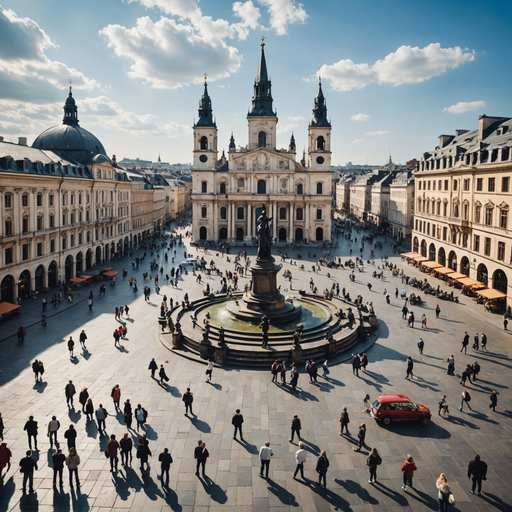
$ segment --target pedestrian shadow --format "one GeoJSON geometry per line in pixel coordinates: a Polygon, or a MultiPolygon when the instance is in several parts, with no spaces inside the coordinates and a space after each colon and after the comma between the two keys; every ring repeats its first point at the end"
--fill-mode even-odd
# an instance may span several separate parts
{"type": "Polygon", "coordinates": [[[97,424],[95,420],[88,420],[86,423],[85,429],[87,433],[87,436],[95,439],[98,435],[98,431],[97,424]]]}
{"type": "Polygon", "coordinates": [[[110,440],[110,436],[106,433],[101,433],[99,437],[99,448],[102,453],[104,453],[110,440]]]}
{"type": "Polygon", "coordinates": [[[255,455],[259,454],[259,451],[256,445],[251,444],[244,440],[243,441],[241,440],[235,439],[236,443],[237,442],[245,448],[247,452],[251,453],[251,454],[255,455]]]}
{"type": "Polygon", "coordinates": [[[117,410],[116,413],[116,417],[117,421],[121,424],[124,424],[124,415],[122,411],[121,410],[117,410]]]}
{"type": "Polygon", "coordinates": [[[505,385],[502,385],[495,382],[490,382],[485,380],[479,379],[475,382],[486,384],[491,386],[491,393],[492,391],[492,390],[497,388],[504,389],[509,389],[509,386],[505,385]]]}
{"type": "Polygon", "coordinates": [[[210,495],[211,499],[216,502],[224,505],[227,501],[227,496],[224,490],[211,479],[205,475],[203,477],[199,476],[199,480],[203,486],[204,489],[207,494],[210,495]]]}
{"type": "Polygon", "coordinates": [[[460,417],[450,415],[445,418],[446,420],[455,425],[464,426],[466,426],[475,430],[479,430],[481,428],[476,424],[471,422],[464,419],[460,417]]]}
{"type": "Polygon", "coordinates": [[[345,385],[344,383],[336,379],[327,376],[323,378],[326,380],[325,381],[336,386],[344,387],[345,385]]]}
{"type": "Polygon", "coordinates": [[[158,434],[150,425],[146,424],[145,425],[145,433],[148,440],[152,440],[153,441],[158,439],[158,434]]]}
{"type": "Polygon", "coordinates": [[[119,352],[124,353],[129,353],[129,349],[128,351],[123,345],[115,345],[116,347],[119,351],[119,352]]]}
{"type": "Polygon", "coordinates": [[[509,416],[507,417],[512,418],[512,411],[507,410],[505,411],[497,411],[495,412],[503,416],[509,416]]]}
{"type": "Polygon", "coordinates": [[[76,424],[81,418],[82,414],[80,410],[75,410],[73,406],[72,408],[68,409],[68,415],[71,421],[76,424]]]}
{"type": "MultiPolygon", "coordinates": [[[[498,354],[494,354],[490,352],[488,354],[492,354],[492,358],[485,357],[484,358],[482,354],[475,354],[475,356],[478,356],[478,360],[493,363],[493,364],[503,366],[507,368],[512,369],[511,365],[504,364],[504,363],[495,359],[503,359],[508,362],[511,360],[506,356],[501,356],[498,354]]],[[[509,333],[512,334],[512,331],[509,333]]]]}
{"type": "Polygon", "coordinates": [[[70,491],[72,503],[72,507],[73,511],[88,512],[90,508],[88,501],[88,495],[81,492],[79,488],[77,489],[75,494],[75,488],[71,487],[70,491]]]}
{"type": "Polygon", "coordinates": [[[69,511],[70,507],[70,497],[69,493],[65,493],[61,485],[58,490],[54,487],[53,496],[53,509],[58,510],[69,511]]]}
{"type": "Polygon", "coordinates": [[[444,361],[444,358],[432,356],[431,355],[421,354],[422,355],[425,357],[432,359],[443,361],[444,361]]]}
{"type": "Polygon", "coordinates": [[[48,382],[38,381],[34,384],[33,389],[34,389],[39,393],[43,393],[47,386],[48,386],[48,382]]]}
{"type": "Polygon", "coordinates": [[[167,485],[162,488],[164,493],[164,499],[167,504],[173,511],[180,512],[182,511],[182,507],[178,502],[178,496],[175,491],[170,488],[167,485]]]}
{"type": "Polygon", "coordinates": [[[195,417],[190,418],[191,423],[195,426],[195,428],[201,432],[205,433],[209,433],[211,432],[211,428],[209,424],[203,421],[198,419],[197,416],[193,416],[195,417]]]}
{"type": "Polygon", "coordinates": [[[71,356],[70,358],[70,362],[75,365],[76,365],[80,362],[79,361],[78,357],[74,356],[71,356]]]}
{"type": "Polygon", "coordinates": [[[136,492],[140,492],[142,488],[143,483],[136,471],[131,467],[125,466],[126,481],[129,487],[133,489],[136,492]]]}
{"type": "Polygon", "coordinates": [[[48,467],[53,468],[53,455],[56,451],[56,449],[50,448],[49,448],[47,452],[47,461],[48,467]]]}
{"type": "Polygon", "coordinates": [[[470,417],[486,422],[492,424],[497,425],[500,423],[489,418],[489,416],[482,412],[476,411],[474,409],[469,412],[473,413],[470,417]]]}
{"type": "Polygon", "coordinates": [[[150,475],[150,471],[142,471],[142,479],[143,483],[142,488],[147,496],[151,501],[155,501],[159,498],[163,499],[164,497],[160,489],[153,479],[152,479],[150,475]]]}
{"type": "Polygon", "coordinates": [[[483,493],[478,497],[480,498],[491,506],[501,511],[506,512],[510,511],[510,503],[505,503],[502,499],[495,495],[488,492],[483,491],[483,493]]]}
{"type": "Polygon", "coordinates": [[[410,487],[410,489],[414,491],[418,496],[416,496],[410,492],[408,494],[409,497],[428,507],[428,509],[433,510],[439,507],[439,501],[431,496],[421,491],[415,487],[410,487]]]}
{"type": "Polygon", "coordinates": [[[19,510],[22,512],[33,512],[39,510],[39,502],[37,498],[37,490],[32,494],[22,495],[19,502],[19,510]]]}
{"type": "Polygon", "coordinates": [[[92,354],[86,349],[82,351],[82,356],[85,360],[89,360],[92,354]]]}
{"type": "Polygon", "coordinates": [[[344,488],[345,491],[350,494],[354,494],[358,496],[360,500],[361,500],[366,504],[378,505],[379,501],[371,496],[367,489],[363,488],[360,484],[351,480],[343,480],[334,478],[334,482],[344,488]]]}
{"type": "Polygon", "coordinates": [[[438,387],[437,389],[438,384],[429,382],[424,380],[422,377],[414,376],[414,381],[413,378],[409,379],[409,382],[415,384],[419,387],[428,389],[432,391],[439,392],[438,387]]]}
{"type": "Polygon", "coordinates": [[[278,484],[271,479],[267,479],[268,485],[267,489],[271,493],[278,498],[281,503],[288,506],[294,507],[298,507],[299,505],[296,500],[294,495],[278,484]]]}
{"type": "Polygon", "coordinates": [[[319,455],[320,452],[320,448],[312,442],[308,441],[303,438],[299,439],[305,444],[305,450],[315,455],[319,455]]]}
{"type": "Polygon", "coordinates": [[[217,390],[219,390],[219,391],[223,389],[221,384],[216,383],[212,383],[210,382],[208,383],[217,390]]]}
{"type": "Polygon", "coordinates": [[[381,481],[377,481],[375,487],[377,489],[383,494],[388,497],[394,501],[402,507],[406,507],[409,503],[406,497],[400,493],[396,492],[385,485],[383,485],[381,481]]]}
{"type": "Polygon", "coordinates": [[[330,394],[331,390],[335,389],[334,386],[326,382],[317,382],[319,383],[314,383],[318,385],[318,389],[322,392],[326,392],[330,394]]]}
{"type": "Polygon", "coordinates": [[[116,491],[118,495],[122,501],[126,501],[131,494],[126,477],[123,474],[121,470],[119,473],[112,473],[111,479],[115,487],[116,491]]]}

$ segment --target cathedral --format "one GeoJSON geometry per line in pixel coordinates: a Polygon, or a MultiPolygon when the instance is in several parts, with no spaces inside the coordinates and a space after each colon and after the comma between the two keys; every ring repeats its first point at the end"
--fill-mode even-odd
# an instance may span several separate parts
{"type": "Polygon", "coordinates": [[[230,243],[251,242],[256,235],[256,222],[265,203],[268,217],[272,217],[272,237],[275,242],[322,242],[331,240],[332,169],[331,164],[331,125],[327,117],[327,108],[320,81],[314,103],[313,114],[308,129],[308,150],[299,163],[296,159],[296,147],[293,134],[287,149],[277,149],[277,116],[273,109],[271,82],[268,76],[263,41],[252,101],[252,107],[247,116],[248,126],[248,145],[237,148],[232,134],[227,159],[224,153],[218,158],[218,132],[205,78],[204,91],[200,101],[198,118],[194,125],[194,142],[192,176],[193,238],[201,245],[208,241],[226,242],[230,243]]]}

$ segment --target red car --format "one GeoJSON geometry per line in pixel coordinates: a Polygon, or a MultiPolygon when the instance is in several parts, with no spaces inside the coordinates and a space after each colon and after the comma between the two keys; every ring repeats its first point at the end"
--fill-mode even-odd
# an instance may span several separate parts
{"type": "Polygon", "coordinates": [[[371,409],[371,414],[374,419],[381,422],[385,426],[389,425],[392,421],[416,421],[425,426],[428,424],[432,416],[429,408],[421,404],[413,403],[406,395],[378,395],[372,404],[371,409]]]}

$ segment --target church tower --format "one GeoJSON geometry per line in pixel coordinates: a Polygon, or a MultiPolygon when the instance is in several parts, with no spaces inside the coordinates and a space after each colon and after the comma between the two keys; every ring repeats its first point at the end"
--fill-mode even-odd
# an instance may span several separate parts
{"type": "Polygon", "coordinates": [[[200,170],[214,170],[218,156],[217,144],[218,132],[212,113],[212,109],[211,100],[208,93],[206,76],[205,75],[204,90],[199,105],[197,122],[194,123],[194,139],[193,168],[200,170]]]}
{"type": "Polygon", "coordinates": [[[310,170],[329,170],[331,166],[331,125],[327,118],[327,108],[321,85],[320,79],[317,94],[315,98],[312,119],[308,128],[308,166],[310,170]]]}
{"type": "Polygon", "coordinates": [[[262,39],[261,47],[261,51],[257,77],[254,84],[254,94],[252,98],[252,110],[247,114],[249,133],[249,150],[254,150],[258,148],[267,148],[273,150],[276,148],[276,127],[278,120],[276,114],[273,110],[273,101],[271,91],[271,82],[268,77],[264,48],[265,44],[262,39]]]}

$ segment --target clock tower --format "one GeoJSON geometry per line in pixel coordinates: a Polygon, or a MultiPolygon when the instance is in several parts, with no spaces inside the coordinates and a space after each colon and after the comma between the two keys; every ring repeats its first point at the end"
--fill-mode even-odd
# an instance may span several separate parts
{"type": "Polygon", "coordinates": [[[327,108],[321,85],[321,81],[319,81],[318,92],[314,102],[313,116],[308,128],[308,166],[310,170],[317,171],[330,170],[331,164],[331,132],[332,128],[327,116],[327,108]]]}

